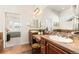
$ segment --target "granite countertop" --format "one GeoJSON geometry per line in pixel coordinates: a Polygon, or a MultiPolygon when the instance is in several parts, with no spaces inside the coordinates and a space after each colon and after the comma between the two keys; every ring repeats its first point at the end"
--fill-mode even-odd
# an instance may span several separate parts
{"type": "Polygon", "coordinates": [[[53,40],[52,41],[49,37],[49,35],[33,35],[34,37],[40,40],[41,40],[41,37],[47,40],[53,42],[51,43],[55,43],[63,47],[75,52],[75,53],[79,53],[79,37],[77,38],[78,37],[73,38],[73,42],[71,43],[66,43],[60,42],[53,40]]]}

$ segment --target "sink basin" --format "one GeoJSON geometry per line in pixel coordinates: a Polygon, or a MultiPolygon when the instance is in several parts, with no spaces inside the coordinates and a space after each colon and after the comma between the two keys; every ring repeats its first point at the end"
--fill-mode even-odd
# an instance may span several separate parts
{"type": "Polygon", "coordinates": [[[52,40],[58,41],[59,42],[68,43],[72,43],[74,41],[72,39],[60,36],[55,35],[51,35],[48,37],[52,40]]]}

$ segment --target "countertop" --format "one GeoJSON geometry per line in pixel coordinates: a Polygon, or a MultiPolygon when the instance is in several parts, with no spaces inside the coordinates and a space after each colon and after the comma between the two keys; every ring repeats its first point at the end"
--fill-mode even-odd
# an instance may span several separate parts
{"type": "Polygon", "coordinates": [[[79,53],[79,35],[78,37],[74,37],[73,40],[73,42],[71,43],[64,43],[53,40],[52,41],[49,37],[49,35],[32,35],[36,38],[39,39],[40,42],[41,38],[43,38],[49,41],[51,41],[51,42],[59,45],[72,51],[76,53],[79,53]]]}

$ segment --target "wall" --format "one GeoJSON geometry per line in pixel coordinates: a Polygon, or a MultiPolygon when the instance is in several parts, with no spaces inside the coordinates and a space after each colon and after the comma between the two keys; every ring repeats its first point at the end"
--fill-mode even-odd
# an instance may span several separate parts
{"type": "Polygon", "coordinates": [[[5,32],[6,34],[5,29],[5,12],[8,12],[20,14],[21,16],[20,20],[22,24],[22,28],[20,29],[22,29],[21,34],[22,32],[22,36],[21,39],[17,40],[20,42],[18,43],[13,43],[15,44],[19,44],[17,45],[22,44],[28,43],[28,29],[27,24],[29,24],[31,19],[33,18],[33,13],[32,15],[34,7],[32,6],[27,6],[29,5],[25,6],[15,6],[17,5],[12,6],[11,4],[11,6],[5,5],[7,6],[3,5],[5,6],[0,6],[0,31],[3,32],[4,36],[3,34],[4,38],[3,36],[4,42],[4,48],[5,46],[5,41],[6,39],[5,32]]]}
{"type": "MultiPolygon", "coordinates": [[[[45,7],[47,6],[28,6],[30,5],[24,6],[25,5],[21,6],[15,6],[17,5],[11,6],[13,5],[10,6],[6,5],[8,6],[3,5],[5,6],[0,6],[0,20],[1,24],[0,27],[0,31],[4,32],[4,48],[5,46],[5,41],[6,39],[5,32],[6,34],[5,29],[5,12],[8,12],[20,14],[20,21],[22,25],[21,31],[22,37],[21,35],[21,39],[17,40],[15,38],[16,42],[14,44],[20,45],[21,44],[29,43],[28,38],[28,30],[31,28],[27,25],[29,25],[33,24],[31,22],[36,19],[39,19],[37,20],[42,21],[42,27],[49,27],[49,29],[50,31],[52,27],[52,30],[54,28],[53,25],[54,22],[59,22],[59,16],[51,10],[47,8],[45,7]],[[41,14],[39,16],[35,16],[34,13],[34,9],[36,8],[39,7],[41,11],[41,14]],[[50,22],[51,22],[51,23],[50,24],[50,22]]],[[[38,23],[38,25],[39,25],[39,24],[38,23]]]]}

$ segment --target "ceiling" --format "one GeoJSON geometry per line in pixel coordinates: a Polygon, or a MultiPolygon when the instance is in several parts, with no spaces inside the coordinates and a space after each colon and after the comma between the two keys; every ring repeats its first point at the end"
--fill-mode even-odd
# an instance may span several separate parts
{"type": "Polygon", "coordinates": [[[61,12],[65,10],[70,8],[72,6],[70,5],[50,5],[47,7],[54,11],[59,12],[61,12]]]}

